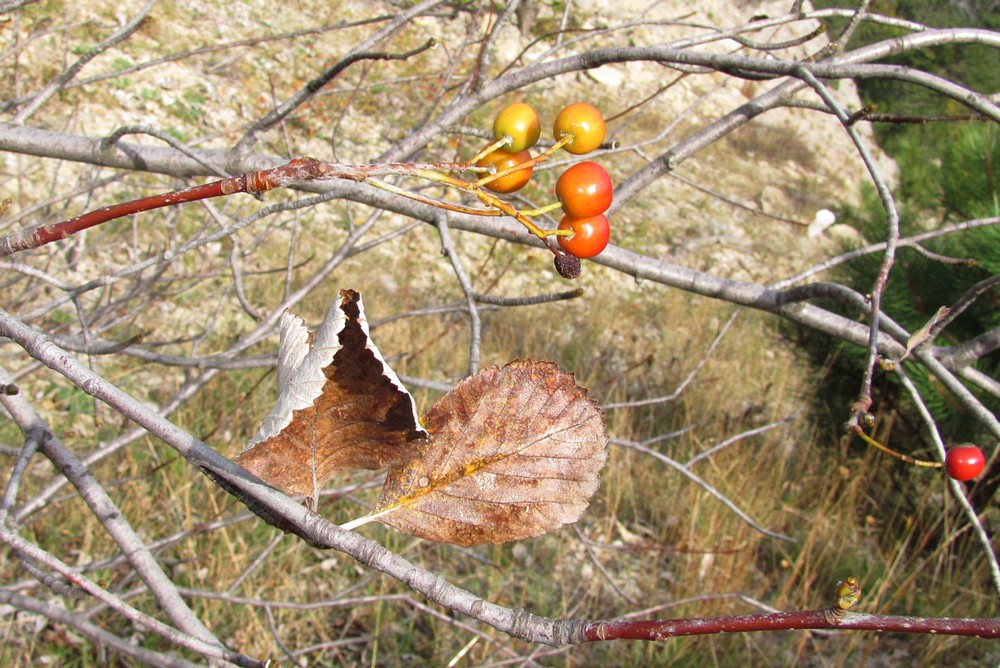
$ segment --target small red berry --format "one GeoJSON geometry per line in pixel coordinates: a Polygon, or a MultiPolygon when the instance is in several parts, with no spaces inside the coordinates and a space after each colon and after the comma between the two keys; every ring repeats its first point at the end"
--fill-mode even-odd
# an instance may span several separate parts
{"type": "Polygon", "coordinates": [[[588,258],[596,256],[603,251],[608,244],[610,236],[610,228],[608,219],[602,213],[598,215],[584,218],[575,218],[569,215],[564,216],[559,224],[558,229],[563,230],[571,230],[575,233],[570,236],[558,236],[558,242],[564,251],[578,258],[588,258]]]}
{"type": "Polygon", "coordinates": [[[613,191],[611,180],[606,171],[595,162],[582,162],[568,168],[557,180],[555,191],[565,213],[576,218],[590,217],[606,212],[612,203],[613,191]]]}
{"type": "Polygon", "coordinates": [[[985,464],[985,458],[980,448],[970,443],[949,448],[946,456],[945,467],[948,476],[959,481],[968,481],[978,476],[983,471],[985,464]]]}

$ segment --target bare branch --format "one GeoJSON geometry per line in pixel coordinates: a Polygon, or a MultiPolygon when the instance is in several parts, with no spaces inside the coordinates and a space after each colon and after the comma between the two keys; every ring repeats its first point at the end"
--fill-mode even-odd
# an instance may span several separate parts
{"type": "Polygon", "coordinates": [[[95,642],[112,649],[126,656],[132,657],[146,665],[167,668],[197,668],[198,664],[191,663],[178,657],[152,651],[135,645],[127,639],[118,637],[87,620],[85,616],[72,613],[61,607],[12,592],[0,588],[0,601],[17,609],[42,615],[51,620],[70,627],[95,642]]]}
{"type": "Polygon", "coordinates": [[[453,243],[448,227],[447,212],[442,212],[437,221],[437,226],[440,237],[442,252],[448,257],[460,286],[465,294],[466,306],[470,322],[470,349],[468,371],[468,375],[472,376],[478,371],[481,337],[481,323],[474,293],[469,277],[463,266],[453,243]]]}
{"type": "Polygon", "coordinates": [[[632,449],[652,457],[682,474],[725,505],[743,521],[755,530],[766,536],[788,542],[797,542],[794,538],[765,528],[754,520],[725,495],[689,469],[687,465],[682,464],[663,454],[641,444],[621,439],[610,439],[613,444],[632,449]]]}

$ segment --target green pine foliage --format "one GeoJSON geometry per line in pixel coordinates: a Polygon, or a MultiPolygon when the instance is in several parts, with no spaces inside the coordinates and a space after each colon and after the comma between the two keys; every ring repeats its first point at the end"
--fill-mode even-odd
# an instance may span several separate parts
{"type": "MultiPolygon", "coordinates": [[[[901,236],[906,237],[967,220],[1000,216],[1000,129],[992,122],[969,120],[957,122],[881,123],[875,127],[881,147],[898,162],[901,180],[894,190],[900,215],[901,236]]],[[[884,312],[912,332],[925,324],[941,306],[952,306],[977,282],[1000,273],[1000,226],[992,225],[954,233],[921,244],[929,253],[900,247],[882,302],[884,312]]],[[[995,54],[978,54],[977,47],[957,46],[898,57],[898,64],[925,68],[979,90],[1000,91],[1000,73],[995,54]]],[[[859,87],[863,102],[876,105],[878,113],[910,118],[931,115],[967,115],[972,112],[922,88],[901,82],[860,80],[859,87]]],[[[930,26],[943,25],[997,28],[1000,16],[988,9],[989,2],[927,3],[915,0],[875,1],[870,11],[918,21],[930,26]]],[[[973,421],[965,420],[959,404],[917,365],[905,365],[950,441],[977,440],[973,421]]],[[[826,381],[832,391],[822,393],[841,409],[856,397],[865,351],[844,344],[831,353],[811,346],[829,371],[826,381]]],[[[1000,290],[993,288],[984,294],[934,341],[939,345],[955,345],[1000,326],[1000,290]]],[[[872,190],[859,208],[840,212],[839,220],[852,226],[871,242],[885,239],[885,214],[881,203],[872,190]]],[[[876,253],[844,265],[832,278],[865,293],[870,292],[882,258],[876,253]]],[[[903,411],[910,410],[891,373],[884,375],[874,389],[882,394],[875,399],[903,411]]],[[[896,28],[866,25],[856,34],[859,44],[904,34],[896,28]]],[[[977,361],[976,368],[995,378],[1000,370],[1000,353],[995,352],[977,361]]],[[[815,2],[816,7],[846,6],[841,2],[815,2]]],[[[843,25],[843,21],[829,25],[832,35],[843,25]]],[[[981,397],[995,411],[997,402],[981,397]]],[[[830,405],[831,415],[845,415],[830,405]]],[[[924,432],[918,428],[912,436],[919,438],[924,432]]]]}
{"type": "MultiPolygon", "coordinates": [[[[901,236],[906,237],[968,219],[1000,216],[997,182],[991,178],[989,165],[1000,164],[1000,132],[994,127],[976,125],[953,130],[956,138],[941,155],[939,165],[933,172],[921,168],[933,159],[929,155],[918,156],[916,150],[898,155],[904,182],[899,191],[919,193],[920,197],[900,197],[899,205],[901,236]],[[909,169],[912,160],[918,163],[917,168],[909,169]]],[[[905,246],[898,249],[894,266],[882,298],[883,311],[911,332],[919,329],[929,321],[941,306],[953,306],[975,284],[1000,272],[1000,226],[990,225],[951,234],[920,244],[929,254],[905,246]]],[[[1000,326],[1000,290],[993,288],[980,297],[934,341],[939,345],[955,345],[1000,326]]],[[[964,418],[956,403],[918,366],[909,364],[905,367],[950,438],[976,440],[979,435],[967,432],[975,423],[964,418]]],[[[865,239],[874,240],[885,237],[885,213],[876,195],[870,190],[861,208],[842,211],[840,219],[858,230],[865,239]]],[[[871,290],[883,256],[879,253],[865,256],[845,265],[832,277],[865,294],[871,290]]],[[[843,344],[834,353],[832,384],[856,388],[843,377],[859,378],[865,354],[864,350],[843,344]]],[[[994,378],[1000,371],[1000,353],[995,352],[980,359],[974,366],[994,378]]],[[[893,374],[886,374],[886,380],[892,383],[893,374]]]]}

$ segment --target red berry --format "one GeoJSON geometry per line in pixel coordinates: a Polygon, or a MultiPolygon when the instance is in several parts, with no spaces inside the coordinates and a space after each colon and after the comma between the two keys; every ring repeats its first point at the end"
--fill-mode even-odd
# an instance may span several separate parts
{"type": "Polygon", "coordinates": [[[946,472],[949,477],[961,481],[968,481],[976,477],[983,471],[985,464],[985,458],[980,448],[971,444],[965,444],[950,448],[947,453],[945,463],[946,472]]]}
{"type": "Polygon", "coordinates": [[[493,134],[496,141],[508,137],[512,140],[504,148],[510,152],[518,152],[533,147],[540,135],[540,124],[537,114],[531,106],[521,101],[507,106],[498,113],[493,124],[493,134]]]}
{"type": "MultiPolygon", "coordinates": [[[[531,159],[530,152],[526,150],[512,153],[500,149],[489,154],[477,162],[475,166],[482,167],[496,166],[496,173],[504,171],[531,159]]],[[[526,167],[487,183],[484,187],[494,192],[503,193],[510,193],[520,189],[529,182],[533,171],[531,167],[526,167]]]]}
{"type": "Polygon", "coordinates": [[[576,218],[595,216],[608,210],[612,202],[612,182],[606,171],[595,162],[582,162],[568,168],[557,180],[555,191],[565,213],[576,218]]]}
{"type": "Polygon", "coordinates": [[[603,116],[598,109],[589,104],[583,103],[575,103],[566,107],[556,116],[553,126],[553,134],[557,141],[567,135],[573,135],[573,140],[564,146],[565,150],[576,155],[581,155],[597,149],[605,138],[606,126],[603,116]]]}
{"type": "Polygon", "coordinates": [[[608,244],[610,236],[610,226],[607,217],[602,214],[583,218],[577,218],[567,215],[563,217],[558,226],[560,230],[572,229],[574,233],[572,236],[559,236],[558,241],[563,250],[570,254],[579,258],[588,258],[598,255],[608,244]]]}

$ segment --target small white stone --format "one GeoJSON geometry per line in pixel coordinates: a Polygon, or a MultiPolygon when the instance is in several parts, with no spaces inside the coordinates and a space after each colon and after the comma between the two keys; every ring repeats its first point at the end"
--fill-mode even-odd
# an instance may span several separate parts
{"type": "Polygon", "coordinates": [[[814,238],[819,236],[836,222],[836,215],[831,211],[827,209],[820,209],[815,215],[813,220],[807,228],[808,236],[814,238]]]}

